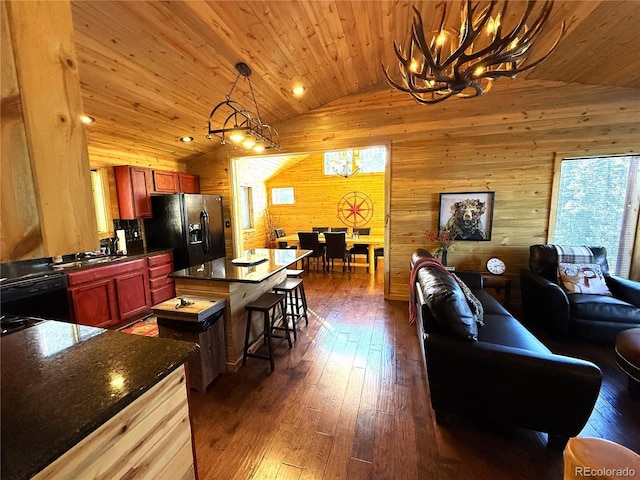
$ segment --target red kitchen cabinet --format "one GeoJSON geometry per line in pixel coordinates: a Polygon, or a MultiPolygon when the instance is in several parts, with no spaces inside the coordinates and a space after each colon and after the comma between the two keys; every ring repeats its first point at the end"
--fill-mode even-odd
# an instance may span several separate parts
{"type": "Polygon", "coordinates": [[[159,193],[176,193],[180,191],[180,189],[178,173],[165,171],[153,170],[154,192],[159,193]]]}
{"type": "Polygon", "coordinates": [[[173,261],[171,252],[147,257],[151,298],[151,306],[156,305],[171,298],[175,297],[175,283],[172,277],[167,276],[174,271],[173,261]]]}
{"type": "Polygon", "coordinates": [[[200,193],[199,176],[183,173],[178,173],[179,184],[179,188],[180,192],[185,193],[200,193]]]}
{"type": "Polygon", "coordinates": [[[112,280],[106,279],[89,283],[78,287],[70,288],[68,290],[71,307],[72,320],[80,324],[98,327],[107,327],[117,324],[119,319],[117,302],[115,292],[115,286],[112,280]]]}
{"type": "Polygon", "coordinates": [[[150,218],[152,215],[150,195],[153,190],[153,181],[152,170],[140,167],[124,166],[115,166],[114,171],[120,218],[123,219],[131,219],[150,218]]]}
{"type": "Polygon", "coordinates": [[[79,324],[103,327],[115,327],[143,316],[150,312],[151,300],[148,269],[146,257],[131,261],[121,261],[117,263],[89,268],[69,273],[69,286],[68,290],[72,320],[79,324]]]}

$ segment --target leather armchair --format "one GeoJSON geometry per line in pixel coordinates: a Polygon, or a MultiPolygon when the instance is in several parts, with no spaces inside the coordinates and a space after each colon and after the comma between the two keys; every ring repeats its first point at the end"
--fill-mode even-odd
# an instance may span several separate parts
{"type": "Polygon", "coordinates": [[[558,256],[554,244],[530,245],[529,270],[524,269],[520,272],[523,314],[527,322],[542,324],[551,335],[561,340],[570,336],[587,339],[613,342],[617,333],[623,330],[640,326],[640,283],[610,275],[604,247],[590,247],[594,255],[594,262],[600,265],[607,285],[613,296],[586,294],[567,294],[558,283],[558,256]]]}

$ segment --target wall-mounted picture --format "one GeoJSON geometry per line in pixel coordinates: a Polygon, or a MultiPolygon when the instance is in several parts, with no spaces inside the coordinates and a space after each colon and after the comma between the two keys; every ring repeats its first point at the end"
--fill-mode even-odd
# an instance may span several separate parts
{"type": "Polygon", "coordinates": [[[455,240],[472,241],[487,241],[491,240],[494,200],[494,192],[477,192],[440,193],[439,229],[448,231],[455,234],[455,240]]]}

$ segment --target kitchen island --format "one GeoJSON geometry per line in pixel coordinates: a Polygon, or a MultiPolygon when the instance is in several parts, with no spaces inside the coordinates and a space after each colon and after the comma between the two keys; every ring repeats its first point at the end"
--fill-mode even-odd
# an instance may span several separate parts
{"type": "Polygon", "coordinates": [[[191,295],[205,297],[225,298],[226,302],[224,317],[226,364],[227,371],[234,372],[238,370],[242,361],[246,321],[245,306],[266,292],[270,292],[274,286],[286,278],[286,268],[312,253],[310,250],[280,249],[252,249],[244,252],[242,258],[231,260],[222,258],[210,261],[198,266],[176,271],[170,275],[175,281],[177,295],[191,295]]]}
{"type": "Polygon", "coordinates": [[[52,478],[120,478],[143,473],[149,477],[194,478],[194,465],[185,381],[184,362],[198,350],[196,344],[166,339],[146,337],[55,321],[44,321],[33,326],[1,337],[1,470],[3,479],[52,478]]]}

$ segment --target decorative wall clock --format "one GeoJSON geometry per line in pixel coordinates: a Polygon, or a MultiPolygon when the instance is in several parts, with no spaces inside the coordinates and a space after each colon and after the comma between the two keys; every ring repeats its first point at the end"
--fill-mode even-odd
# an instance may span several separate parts
{"type": "Polygon", "coordinates": [[[369,196],[362,192],[353,191],[346,194],[339,200],[337,209],[338,217],[344,225],[357,228],[365,225],[370,221],[373,215],[373,202],[369,196]]]}
{"type": "Polygon", "coordinates": [[[486,265],[488,271],[492,274],[497,275],[501,275],[505,273],[506,269],[505,262],[500,259],[496,257],[493,257],[488,260],[486,265]]]}

